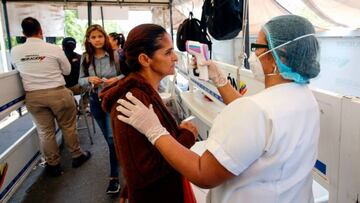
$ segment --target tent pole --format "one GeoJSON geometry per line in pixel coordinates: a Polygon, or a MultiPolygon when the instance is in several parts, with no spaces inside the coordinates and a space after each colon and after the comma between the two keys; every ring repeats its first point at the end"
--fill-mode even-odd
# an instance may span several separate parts
{"type": "Polygon", "coordinates": [[[105,31],[104,20],[103,8],[101,5],[100,7],[101,16],[102,26],[105,31]]]}
{"type": "Polygon", "coordinates": [[[8,14],[7,11],[6,0],[2,0],[3,5],[4,19],[6,32],[7,38],[8,39],[7,42],[9,50],[11,50],[12,46],[11,41],[10,31],[9,24],[8,14]]]}
{"type": "Polygon", "coordinates": [[[248,10],[249,12],[249,7],[248,0],[244,0],[243,5],[243,19],[242,38],[242,56],[240,56],[240,58],[242,61],[243,59],[242,64],[244,67],[244,68],[249,69],[249,65],[248,61],[249,55],[249,15],[248,10]]]}
{"type": "MultiPolygon", "coordinates": [[[[246,23],[245,27],[246,25],[245,40],[245,52],[248,57],[250,55],[249,50],[249,43],[250,45],[249,38],[249,11],[248,13],[249,9],[249,5],[250,4],[246,3],[246,12],[247,10],[246,14],[245,19],[246,17],[246,23]]],[[[247,69],[251,68],[249,66],[248,58],[246,58],[244,62],[245,68],[247,69]]],[[[245,0],[245,2],[248,2],[248,0],[245,0]]]]}
{"type": "Polygon", "coordinates": [[[172,41],[174,41],[173,26],[172,10],[172,4],[173,0],[169,0],[169,4],[170,18],[170,30],[172,41]]]}
{"type": "Polygon", "coordinates": [[[89,27],[92,23],[92,3],[90,2],[89,1],[87,5],[88,11],[88,25],[89,27]]]}

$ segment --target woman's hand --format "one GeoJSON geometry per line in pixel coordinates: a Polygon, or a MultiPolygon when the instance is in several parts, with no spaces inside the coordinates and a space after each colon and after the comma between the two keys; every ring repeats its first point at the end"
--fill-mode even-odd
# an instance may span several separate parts
{"type": "Polygon", "coordinates": [[[198,138],[198,130],[196,126],[191,122],[189,121],[184,121],[186,122],[182,122],[179,126],[179,128],[186,129],[193,133],[195,140],[198,138]]]}
{"type": "Polygon", "coordinates": [[[118,79],[117,77],[114,77],[109,79],[103,78],[103,80],[102,80],[105,84],[105,86],[107,86],[119,80],[118,79]]]}
{"type": "Polygon", "coordinates": [[[102,82],[103,84],[103,80],[96,76],[89,76],[88,79],[89,82],[95,86],[99,86],[102,82]]]}

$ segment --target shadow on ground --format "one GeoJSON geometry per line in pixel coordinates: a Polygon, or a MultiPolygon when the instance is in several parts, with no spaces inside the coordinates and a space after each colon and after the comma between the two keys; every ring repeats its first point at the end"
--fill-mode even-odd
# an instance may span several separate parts
{"type": "MultiPolygon", "coordinates": [[[[90,141],[86,130],[79,130],[81,147],[86,150],[89,150],[92,154],[91,159],[80,167],[75,169],[71,167],[71,162],[72,160],[70,154],[65,147],[62,147],[61,154],[62,158],[61,163],[65,173],[59,177],[51,177],[45,172],[43,167],[38,164],[32,171],[24,182],[8,202],[15,203],[19,202],[30,203],[98,203],[106,203],[119,202],[119,195],[109,195],[105,193],[108,183],[108,176],[110,170],[107,145],[97,125],[96,126],[96,135],[92,134],[94,144],[90,146],[90,141]]],[[[84,122],[80,120],[78,125],[83,126],[84,122]]]]}

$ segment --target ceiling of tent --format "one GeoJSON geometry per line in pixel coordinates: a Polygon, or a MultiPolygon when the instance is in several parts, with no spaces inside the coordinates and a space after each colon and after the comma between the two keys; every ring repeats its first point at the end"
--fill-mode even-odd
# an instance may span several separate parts
{"type": "Polygon", "coordinates": [[[4,0],[7,2],[46,2],[50,3],[54,2],[71,3],[83,3],[90,2],[96,4],[121,4],[125,5],[130,4],[138,4],[140,3],[144,5],[148,4],[168,4],[169,2],[169,0],[4,0]]]}
{"type": "Polygon", "coordinates": [[[282,15],[289,14],[289,12],[278,4],[272,0],[251,0],[249,3],[249,30],[250,34],[256,34],[260,30],[262,25],[270,19],[276,16],[282,15]]]}
{"type": "Polygon", "coordinates": [[[309,8],[314,10],[319,16],[323,16],[328,19],[329,19],[339,25],[345,27],[356,28],[360,28],[360,0],[306,0],[305,2],[309,7],[309,8]]]}
{"type": "MultiPolygon", "coordinates": [[[[249,0],[249,25],[251,34],[256,34],[263,24],[267,21],[273,17],[280,15],[288,14],[289,12],[281,6],[276,1],[272,0],[249,0]],[[260,6],[257,5],[262,5],[260,6]]],[[[202,10],[203,0],[195,0],[191,1],[185,0],[174,0],[174,8],[184,15],[184,19],[188,17],[190,11],[194,12],[194,17],[201,20],[201,14],[202,10]]]]}
{"type": "MultiPolygon", "coordinates": [[[[314,25],[318,32],[328,30],[339,27],[345,28],[358,29],[360,28],[360,0],[249,0],[249,27],[250,34],[256,34],[260,30],[261,26],[273,17],[280,15],[290,14],[294,14],[302,16],[310,20],[314,25]]],[[[194,13],[194,17],[200,19],[201,17],[201,8],[204,0],[195,0],[191,1],[187,0],[174,0],[173,4],[175,9],[184,15],[182,17],[184,20],[188,15],[190,10],[194,13]]]]}
{"type": "MultiPolygon", "coordinates": [[[[249,0],[249,18],[250,34],[256,34],[262,25],[273,17],[290,13],[300,15],[306,17],[314,24],[318,31],[328,30],[336,27],[351,28],[353,29],[360,28],[360,0],[249,0]]],[[[50,1],[44,0],[33,1],[9,0],[5,0],[8,2],[43,2],[74,3],[79,4],[81,3],[92,2],[93,5],[113,5],[117,4],[124,6],[148,7],[152,11],[154,23],[159,23],[169,28],[170,22],[170,13],[168,9],[169,0],[54,0],[50,1]]],[[[201,15],[203,0],[173,0],[172,3],[173,7],[172,11],[173,23],[175,30],[178,26],[188,16],[190,11],[194,12],[194,17],[200,19],[201,15]]]]}

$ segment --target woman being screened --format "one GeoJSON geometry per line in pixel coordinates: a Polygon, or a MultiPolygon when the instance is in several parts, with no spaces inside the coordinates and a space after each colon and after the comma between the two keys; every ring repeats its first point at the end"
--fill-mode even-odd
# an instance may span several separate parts
{"type": "Polygon", "coordinates": [[[125,43],[124,50],[126,63],[121,63],[121,70],[127,76],[123,79],[110,87],[106,88],[101,94],[103,108],[111,113],[111,118],[114,134],[115,146],[121,162],[127,186],[127,190],[122,193],[123,197],[127,195],[130,203],[154,202],[161,203],[178,203],[189,202],[186,194],[191,194],[193,192],[182,188],[186,183],[178,172],[163,158],[161,154],[147,139],[144,135],[129,125],[120,121],[116,117],[118,113],[116,109],[118,99],[125,98],[125,94],[129,91],[138,98],[145,104],[152,104],[154,112],[158,115],[162,124],[170,133],[170,135],[182,145],[187,148],[192,146],[198,133],[196,127],[189,122],[178,125],[163,103],[157,91],[161,80],[168,75],[174,74],[177,57],[174,52],[173,48],[173,44],[170,36],[163,27],[153,24],[142,24],[131,30],[125,43]]]}

